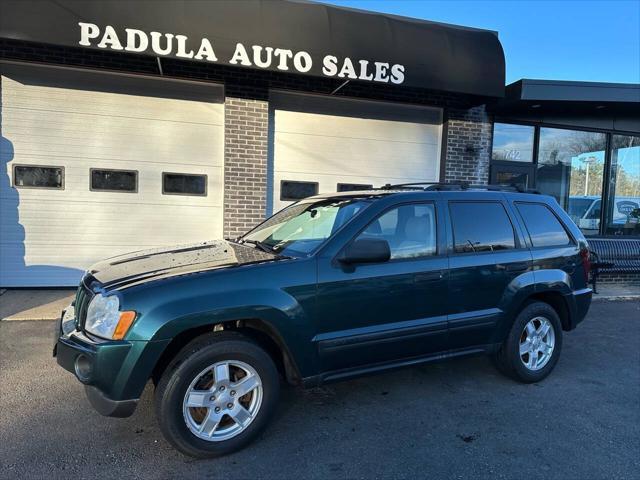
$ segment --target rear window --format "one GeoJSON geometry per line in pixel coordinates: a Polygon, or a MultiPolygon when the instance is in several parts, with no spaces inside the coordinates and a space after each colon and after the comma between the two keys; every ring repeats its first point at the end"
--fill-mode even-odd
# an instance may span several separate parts
{"type": "Polygon", "coordinates": [[[565,229],[555,215],[546,205],[530,203],[516,203],[517,208],[523,218],[526,227],[529,233],[532,244],[535,247],[562,246],[570,244],[571,241],[565,229]]]}
{"type": "Polygon", "coordinates": [[[450,202],[449,206],[452,220],[454,239],[454,249],[456,253],[498,251],[516,248],[513,226],[502,204],[498,202],[450,202]]]}

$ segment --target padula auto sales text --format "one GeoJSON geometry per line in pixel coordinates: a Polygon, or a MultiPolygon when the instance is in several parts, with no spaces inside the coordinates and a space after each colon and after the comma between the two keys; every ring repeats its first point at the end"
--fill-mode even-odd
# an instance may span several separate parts
{"type": "MultiPolygon", "coordinates": [[[[185,35],[155,32],[148,33],[138,29],[126,28],[120,32],[108,25],[101,29],[97,24],[80,22],[80,45],[136,53],[152,53],[158,56],[174,56],[178,58],[190,59],[265,69],[273,69],[306,73],[313,69],[314,57],[306,51],[257,45],[246,46],[242,43],[237,43],[231,58],[225,58],[220,60],[214,49],[214,45],[208,38],[202,38],[198,41],[192,41],[185,35]]],[[[404,65],[363,59],[354,59],[327,54],[321,58],[321,71],[324,76],[385,83],[402,84],[405,78],[405,69],[404,65]]]]}

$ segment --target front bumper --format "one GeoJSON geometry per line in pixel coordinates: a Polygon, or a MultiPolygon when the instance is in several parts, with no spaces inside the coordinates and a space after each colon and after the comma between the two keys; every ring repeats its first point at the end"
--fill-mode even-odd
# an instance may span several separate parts
{"type": "Polygon", "coordinates": [[[140,381],[136,369],[140,356],[148,342],[109,341],[91,337],[76,329],[73,307],[71,306],[64,311],[56,326],[56,340],[53,353],[59,365],[76,376],[79,381],[85,385],[85,392],[92,406],[102,415],[120,417],[130,416],[136,408],[139,396],[148,377],[140,381]]]}

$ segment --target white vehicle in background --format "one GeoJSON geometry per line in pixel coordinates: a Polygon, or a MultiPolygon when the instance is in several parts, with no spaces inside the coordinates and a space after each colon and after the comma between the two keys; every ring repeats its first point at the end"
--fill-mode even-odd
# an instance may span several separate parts
{"type": "MultiPolygon", "coordinates": [[[[602,202],[600,196],[573,196],[569,198],[567,212],[572,219],[585,234],[594,234],[598,233],[601,211],[601,206],[602,202]]],[[[621,228],[628,223],[638,222],[635,218],[630,217],[631,212],[636,209],[640,209],[640,197],[616,197],[611,225],[621,228]]]]}

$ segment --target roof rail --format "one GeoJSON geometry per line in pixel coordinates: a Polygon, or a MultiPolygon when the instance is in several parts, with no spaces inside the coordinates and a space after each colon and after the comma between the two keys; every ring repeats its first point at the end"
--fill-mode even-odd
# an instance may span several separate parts
{"type": "Polygon", "coordinates": [[[391,184],[387,184],[380,188],[383,190],[390,190],[407,189],[431,191],[469,190],[506,191],[524,193],[541,194],[537,189],[527,189],[515,184],[507,185],[496,185],[474,184],[466,182],[452,182],[448,183],[436,182],[413,182],[415,183],[391,184]]]}
{"type": "Polygon", "coordinates": [[[384,190],[388,190],[409,189],[423,189],[422,186],[428,186],[439,185],[441,182],[412,182],[414,183],[391,184],[386,184],[379,189],[384,190]]]}

